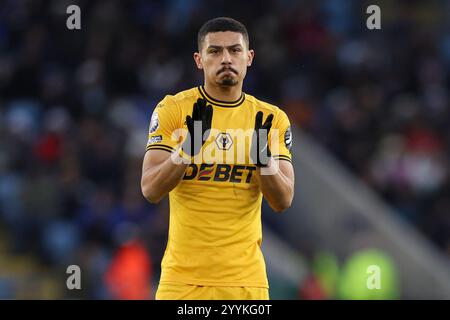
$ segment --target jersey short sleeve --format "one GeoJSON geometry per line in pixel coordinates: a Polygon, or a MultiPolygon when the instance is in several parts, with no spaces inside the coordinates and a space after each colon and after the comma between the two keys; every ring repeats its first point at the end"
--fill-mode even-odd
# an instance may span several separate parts
{"type": "Polygon", "coordinates": [[[164,150],[170,152],[174,151],[177,147],[178,143],[175,132],[176,130],[181,128],[181,116],[176,102],[167,95],[162,101],[160,101],[154,110],[150,121],[146,151],[151,150],[164,150]]]}
{"type": "Polygon", "coordinates": [[[271,130],[271,135],[276,134],[278,139],[274,139],[272,135],[271,140],[271,147],[272,155],[275,160],[281,160],[292,161],[291,149],[292,147],[292,135],[290,122],[285,112],[280,109],[271,130]],[[276,141],[277,146],[272,145],[276,141]]]}

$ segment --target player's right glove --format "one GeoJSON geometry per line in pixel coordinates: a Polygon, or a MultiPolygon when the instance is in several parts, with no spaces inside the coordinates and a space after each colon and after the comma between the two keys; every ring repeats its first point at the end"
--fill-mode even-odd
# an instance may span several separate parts
{"type": "Polygon", "coordinates": [[[208,139],[204,135],[206,131],[211,129],[213,110],[212,106],[207,104],[206,100],[199,98],[195,104],[194,102],[192,116],[188,115],[186,117],[186,123],[188,130],[189,134],[186,138],[181,148],[183,153],[190,157],[197,155],[200,151],[204,143],[208,139]]]}
{"type": "Polygon", "coordinates": [[[252,142],[250,152],[250,156],[254,164],[259,167],[264,167],[268,166],[271,155],[271,152],[268,143],[268,138],[269,132],[272,126],[273,114],[269,115],[264,123],[262,122],[263,118],[263,112],[259,111],[255,118],[255,130],[253,134],[252,142]]]}

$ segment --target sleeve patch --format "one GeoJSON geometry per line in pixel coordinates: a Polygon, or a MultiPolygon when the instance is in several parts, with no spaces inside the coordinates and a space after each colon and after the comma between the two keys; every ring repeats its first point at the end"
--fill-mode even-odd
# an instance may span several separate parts
{"type": "Polygon", "coordinates": [[[155,110],[152,115],[151,120],[150,128],[149,130],[149,134],[151,134],[155,132],[159,127],[159,125],[158,112],[155,110]]]}
{"type": "Polygon", "coordinates": [[[153,136],[149,138],[148,143],[148,145],[162,142],[162,136],[160,135],[156,135],[158,136],[153,136]]]}
{"type": "Polygon", "coordinates": [[[291,151],[292,145],[292,136],[291,127],[289,126],[286,130],[284,137],[284,141],[287,149],[290,151],[291,151]]]}

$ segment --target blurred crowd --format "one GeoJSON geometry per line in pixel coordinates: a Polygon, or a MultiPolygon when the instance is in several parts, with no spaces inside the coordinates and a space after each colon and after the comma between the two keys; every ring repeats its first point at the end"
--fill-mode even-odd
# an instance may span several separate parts
{"type": "Polygon", "coordinates": [[[444,1],[379,1],[382,11],[382,30],[366,29],[366,8],[369,3],[354,0],[322,1],[253,0],[240,2],[191,0],[145,1],[50,1],[3,0],[0,9],[0,224],[6,227],[13,238],[13,252],[35,252],[43,263],[58,269],[78,261],[91,277],[87,298],[138,297],[149,288],[123,296],[116,293],[120,279],[159,279],[159,265],[167,238],[168,204],[150,205],[140,194],[140,176],[150,117],[155,106],[164,96],[201,84],[202,74],[193,63],[192,54],[196,49],[196,32],[205,21],[215,16],[231,16],[247,25],[256,56],[245,82],[244,91],[284,108],[294,125],[310,133],[357,175],[380,193],[401,217],[413,224],[442,249],[450,252],[450,98],[448,94],[450,61],[450,5],[444,1]],[[68,30],[66,9],[72,3],[81,7],[81,30],[68,30]],[[122,275],[117,265],[138,259],[146,263],[132,275],[122,275]]]}

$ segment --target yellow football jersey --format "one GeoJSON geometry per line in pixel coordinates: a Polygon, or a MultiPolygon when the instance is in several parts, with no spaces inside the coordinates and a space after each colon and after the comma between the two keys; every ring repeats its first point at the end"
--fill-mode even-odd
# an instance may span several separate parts
{"type": "Polygon", "coordinates": [[[174,132],[181,128],[187,129],[185,121],[187,115],[192,115],[193,105],[199,97],[205,99],[213,108],[211,131],[208,139],[202,147],[202,162],[189,164],[182,180],[169,194],[170,218],[168,242],[161,265],[162,269],[160,283],[173,282],[209,286],[251,286],[268,288],[265,264],[261,249],[262,239],[261,212],[262,194],[256,179],[256,167],[249,158],[249,139],[242,139],[242,132],[250,132],[254,129],[256,112],[263,111],[263,122],[271,112],[274,116],[269,134],[269,146],[275,159],[290,161],[292,140],[289,121],[287,115],[277,107],[261,101],[250,95],[243,93],[240,99],[234,102],[224,102],[212,99],[201,86],[172,95],[168,95],[158,104],[153,113],[150,125],[147,150],[163,150],[171,152],[177,149],[183,138],[175,136],[174,132]]]}

